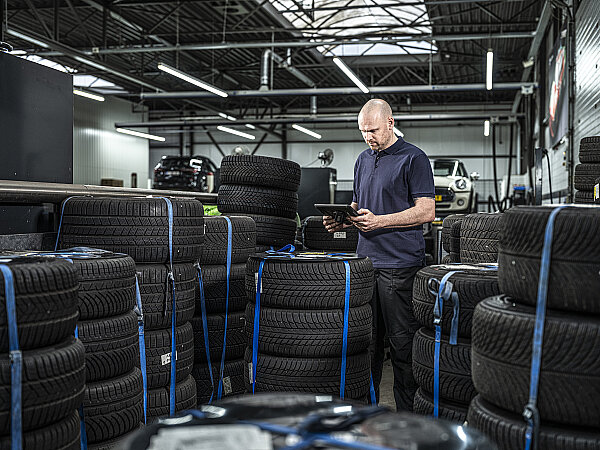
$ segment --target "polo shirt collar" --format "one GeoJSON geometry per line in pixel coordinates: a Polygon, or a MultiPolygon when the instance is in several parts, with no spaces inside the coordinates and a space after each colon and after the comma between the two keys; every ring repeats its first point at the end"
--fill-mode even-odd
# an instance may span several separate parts
{"type": "MultiPolygon", "coordinates": [[[[398,139],[394,144],[387,148],[380,151],[388,155],[393,155],[398,153],[402,148],[405,142],[403,138],[399,136],[398,135],[398,139]]],[[[377,155],[378,151],[374,150],[370,150],[372,155],[377,155]]]]}

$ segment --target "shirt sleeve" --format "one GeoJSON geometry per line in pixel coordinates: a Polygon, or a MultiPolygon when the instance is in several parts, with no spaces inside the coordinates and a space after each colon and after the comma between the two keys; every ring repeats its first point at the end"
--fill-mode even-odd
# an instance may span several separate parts
{"type": "Polygon", "coordinates": [[[358,193],[358,172],[359,160],[357,159],[354,166],[353,190],[353,192],[352,202],[358,204],[358,196],[357,191],[358,193]]]}
{"type": "Polygon", "coordinates": [[[428,157],[423,153],[413,159],[409,176],[409,188],[413,199],[421,197],[428,197],[435,198],[435,189],[432,168],[428,157]]]}

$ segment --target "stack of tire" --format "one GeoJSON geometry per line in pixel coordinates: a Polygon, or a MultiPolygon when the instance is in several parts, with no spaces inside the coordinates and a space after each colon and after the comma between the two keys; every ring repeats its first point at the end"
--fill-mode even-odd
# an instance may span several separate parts
{"type": "MultiPolygon", "coordinates": [[[[537,406],[541,423],[536,447],[542,449],[576,449],[600,447],[600,360],[597,350],[600,346],[600,303],[597,298],[600,287],[600,211],[595,208],[561,210],[555,219],[548,282],[545,324],[543,335],[537,406]]],[[[473,319],[473,382],[479,394],[470,405],[468,423],[484,432],[502,449],[524,448],[526,428],[522,413],[529,400],[532,351],[542,250],[546,225],[553,207],[516,207],[504,213],[500,241],[499,268],[499,285],[505,296],[490,297],[477,305],[473,319]]]]}
{"type": "Polygon", "coordinates": [[[297,224],[295,219],[298,203],[297,191],[300,183],[301,172],[299,164],[287,160],[270,157],[250,155],[239,155],[237,156],[225,156],[221,162],[220,175],[221,184],[219,188],[217,203],[219,211],[226,215],[243,215],[251,217],[256,222],[256,251],[262,251],[273,248],[276,250],[288,244],[293,244],[295,239],[297,224]]]}
{"type": "MultiPolygon", "coordinates": [[[[80,431],[80,421],[77,409],[83,404],[85,389],[85,361],[84,346],[74,335],[78,312],[77,296],[78,280],[75,268],[67,261],[33,257],[15,257],[3,256],[2,264],[8,266],[13,275],[18,342],[22,355],[21,395],[22,444],[24,449],[79,449],[80,431]]],[[[0,388],[0,449],[16,448],[11,444],[11,358],[9,354],[9,339],[4,275],[0,274],[0,388]]]]}
{"type": "Polygon", "coordinates": [[[576,190],[575,194],[575,203],[584,204],[594,204],[594,185],[597,184],[597,180],[600,176],[600,135],[593,137],[588,137],[581,139],[580,144],[579,159],[581,163],[575,167],[574,184],[576,190]]]}
{"type": "Polygon", "coordinates": [[[461,224],[466,215],[464,214],[455,214],[447,216],[443,221],[442,236],[442,248],[448,253],[441,263],[457,263],[461,262],[460,255],[460,232],[461,224]]]}
{"type": "Polygon", "coordinates": [[[191,376],[193,364],[193,331],[189,320],[194,316],[196,273],[194,264],[199,258],[204,236],[203,206],[199,201],[191,199],[170,198],[173,214],[172,235],[172,249],[169,244],[169,208],[166,200],[162,198],[101,198],[75,197],[64,202],[60,237],[61,247],[87,246],[130,255],[135,260],[144,316],[148,398],[147,421],[169,414],[170,396],[172,297],[174,288],[176,304],[175,326],[176,362],[175,411],[186,409],[196,405],[195,381],[191,376]],[[173,268],[173,283],[168,277],[171,267],[170,260],[173,268]]]}
{"type": "Polygon", "coordinates": [[[452,237],[456,239],[457,233],[460,233],[460,262],[465,263],[496,263],[498,259],[498,251],[499,225],[502,214],[496,213],[474,213],[466,216],[460,221],[460,225],[453,225],[452,237]]]}
{"type": "Polygon", "coordinates": [[[482,300],[491,295],[496,295],[500,292],[497,279],[497,271],[484,264],[462,264],[459,269],[443,265],[425,267],[416,274],[413,290],[413,309],[415,317],[422,327],[416,332],[413,342],[412,358],[414,379],[419,386],[414,399],[414,413],[432,416],[434,407],[433,399],[435,330],[434,321],[434,307],[437,297],[431,290],[432,286],[437,287],[444,276],[452,271],[457,270],[449,279],[459,299],[458,338],[456,345],[450,345],[449,339],[453,315],[453,305],[447,300],[443,305],[441,327],[442,333],[439,362],[439,417],[459,423],[464,423],[469,403],[476,394],[471,377],[471,327],[474,308],[482,300]]]}
{"type": "Polygon", "coordinates": [[[245,312],[247,301],[245,286],[246,262],[249,256],[254,253],[256,242],[256,227],[252,218],[240,216],[230,216],[232,231],[231,266],[229,276],[229,298],[226,306],[228,280],[227,273],[228,225],[224,217],[205,217],[206,231],[205,241],[199,261],[202,274],[206,313],[208,344],[211,366],[209,370],[202,317],[200,294],[198,282],[196,292],[196,312],[191,321],[193,327],[195,348],[194,365],[192,373],[196,383],[198,404],[208,403],[212,396],[216,401],[220,376],[220,366],[224,343],[225,345],[225,359],[222,384],[222,397],[243,394],[246,389],[244,381],[244,364],[243,357],[246,344],[245,325],[245,312]],[[227,331],[225,336],[225,316],[227,312],[227,331]]]}
{"type": "Polygon", "coordinates": [[[370,363],[368,351],[371,336],[372,316],[370,301],[373,289],[373,265],[368,258],[329,256],[265,257],[259,254],[249,257],[246,274],[246,286],[249,302],[246,311],[247,335],[248,347],[245,354],[245,380],[250,392],[253,379],[255,383],[255,392],[278,391],[307,392],[340,396],[346,283],[346,266],[344,261],[348,261],[350,273],[349,309],[344,398],[366,400],[370,384],[370,363]],[[258,331],[256,378],[253,378],[252,352],[255,325],[258,331]],[[260,295],[259,323],[255,323],[257,284],[260,295]],[[264,261],[260,284],[258,274],[261,261],[264,261]]]}
{"type": "Polygon", "coordinates": [[[356,248],[358,243],[358,229],[353,226],[345,228],[343,230],[333,233],[329,233],[324,226],[322,216],[309,216],[302,222],[301,231],[302,242],[304,250],[311,250],[337,252],[356,252],[356,248]]]}

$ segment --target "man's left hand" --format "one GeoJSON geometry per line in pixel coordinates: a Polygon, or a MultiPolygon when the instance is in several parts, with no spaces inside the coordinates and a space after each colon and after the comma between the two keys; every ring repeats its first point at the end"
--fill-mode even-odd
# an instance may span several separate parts
{"type": "Polygon", "coordinates": [[[377,216],[367,209],[361,209],[357,211],[359,216],[354,217],[350,217],[350,219],[357,227],[360,231],[367,232],[382,228],[381,220],[381,216],[377,216]]]}

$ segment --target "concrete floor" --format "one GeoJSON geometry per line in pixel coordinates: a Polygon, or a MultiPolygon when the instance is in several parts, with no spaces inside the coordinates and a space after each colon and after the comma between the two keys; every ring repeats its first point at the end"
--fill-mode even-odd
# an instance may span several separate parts
{"type": "Polygon", "coordinates": [[[383,369],[382,378],[380,386],[380,394],[379,405],[388,407],[395,411],[396,408],[393,390],[393,371],[390,358],[389,358],[384,361],[383,369]]]}

